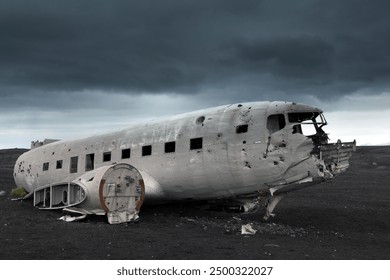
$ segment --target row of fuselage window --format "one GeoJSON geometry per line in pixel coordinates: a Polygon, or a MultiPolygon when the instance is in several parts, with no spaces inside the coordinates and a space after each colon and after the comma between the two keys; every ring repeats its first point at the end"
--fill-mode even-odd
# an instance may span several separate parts
{"type": "MultiPolygon", "coordinates": [[[[203,137],[195,138],[190,139],[190,150],[198,150],[203,148],[203,137]]],[[[91,153],[86,155],[85,171],[89,171],[94,169],[94,160],[95,154],[91,153]]],[[[78,156],[70,157],[70,173],[78,173],[78,156]]],[[[176,141],[165,142],[164,153],[174,153],[176,150],[176,141]]],[[[152,153],[152,145],[146,145],[142,147],[142,156],[150,156],[152,153]]],[[[245,124],[236,126],[236,134],[245,133],[248,131],[248,124],[245,124]]],[[[121,159],[126,159],[130,158],[131,152],[130,148],[122,149],[121,159]]],[[[111,152],[103,152],[103,162],[111,162],[111,152]]],[[[63,169],[63,160],[57,160],[56,165],[56,169],[63,169]]],[[[49,162],[45,162],[43,165],[43,171],[49,171],[49,162]]]]}
{"type": "MultiPolygon", "coordinates": [[[[86,154],[85,163],[85,171],[89,171],[94,169],[95,153],[86,154]]],[[[203,138],[194,138],[190,140],[190,150],[198,150],[203,148],[203,138]]],[[[78,156],[70,157],[70,173],[78,173],[78,156]]],[[[174,153],[176,150],[176,142],[174,141],[164,143],[164,153],[174,153]]],[[[152,145],[146,145],[142,147],[142,156],[148,156],[152,155],[152,145]]],[[[131,155],[131,150],[132,149],[128,148],[121,151],[121,159],[129,159],[131,155]]],[[[111,162],[111,151],[103,153],[103,162],[111,162]]],[[[63,160],[56,160],[56,169],[63,169],[63,160]]],[[[44,171],[49,171],[49,162],[44,162],[42,169],[44,171]]]]}

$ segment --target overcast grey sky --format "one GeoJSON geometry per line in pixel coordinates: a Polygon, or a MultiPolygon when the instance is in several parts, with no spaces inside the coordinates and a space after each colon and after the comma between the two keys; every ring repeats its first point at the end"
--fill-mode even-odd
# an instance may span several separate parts
{"type": "Polygon", "coordinates": [[[1,0],[0,8],[0,148],[29,147],[31,140],[50,138],[68,139],[114,130],[135,122],[212,106],[240,102],[268,100],[283,100],[307,103],[322,108],[329,123],[327,130],[332,140],[351,141],[356,138],[359,144],[390,144],[390,16],[390,1],[381,0],[302,0],[298,1],[284,0],[167,0],[161,1],[141,0],[79,0],[75,1],[39,0],[31,1],[1,0]]]}

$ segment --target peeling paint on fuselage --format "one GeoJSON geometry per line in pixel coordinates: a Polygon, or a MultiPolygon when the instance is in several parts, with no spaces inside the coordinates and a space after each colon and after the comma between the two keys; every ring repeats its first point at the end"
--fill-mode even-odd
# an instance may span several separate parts
{"type": "Polygon", "coordinates": [[[38,147],[20,156],[15,165],[14,174],[16,185],[25,188],[29,193],[41,186],[57,182],[72,181],[86,172],[86,155],[94,153],[94,169],[114,162],[131,164],[140,171],[145,180],[146,203],[150,201],[205,199],[226,198],[252,194],[255,198],[258,191],[264,190],[268,191],[273,183],[291,179],[297,175],[306,173],[317,178],[324,177],[319,170],[320,161],[317,155],[313,154],[314,145],[312,140],[301,134],[293,133],[293,124],[286,122],[286,126],[270,134],[267,128],[267,116],[278,114],[285,116],[286,121],[288,112],[313,112],[322,113],[319,109],[305,105],[286,102],[253,102],[217,107],[185,114],[144,124],[134,125],[121,131],[70,141],[59,141],[38,147]],[[190,139],[202,137],[202,148],[190,150],[190,139]],[[164,152],[165,143],[175,141],[175,152],[169,153],[164,152]],[[77,172],[70,173],[71,157],[78,157],[77,172]],[[146,145],[152,145],[151,155],[142,156],[142,148],[146,145]],[[130,158],[122,159],[122,149],[131,149],[130,158]],[[104,162],[102,155],[106,152],[111,152],[111,160],[104,162]],[[238,133],[236,128],[242,125],[248,125],[247,131],[238,133]],[[43,163],[48,163],[48,169],[43,171],[43,163]],[[62,160],[61,168],[57,168],[59,160],[62,160]]]}

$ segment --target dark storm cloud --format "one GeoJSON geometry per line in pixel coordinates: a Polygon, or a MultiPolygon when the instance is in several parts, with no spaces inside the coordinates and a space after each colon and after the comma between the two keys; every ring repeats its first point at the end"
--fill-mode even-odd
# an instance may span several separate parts
{"type": "Polygon", "coordinates": [[[245,69],[249,72],[260,73],[270,73],[276,76],[291,78],[299,78],[303,76],[311,78],[317,76],[327,76],[332,70],[332,62],[334,55],[334,51],[332,47],[329,43],[325,42],[320,39],[311,37],[296,37],[292,38],[275,38],[271,40],[259,40],[255,42],[238,42],[234,48],[235,55],[223,63],[226,65],[231,65],[241,69],[245,69]]]}
{"type": "Polygon", "coordinates": [[[247,98],[262,90],[280,91],[292,94],[309,92],[321,98],[349,94],[364,87],[388,89],[390,81],[390,20],[388,16],[390,5],[388,1],[235,1],[231,0],[199,1],[168,0],[162,1],[7,1],[0,2],[0,89],[2,95],[9,94],[23,96],[27,94],[40,98],[51,92],[79,92],[85,90],[100,90],[108,92],[149,93],[168,92],[186,94],[192,94],[209,88],[222,89],[243,81],[248,85],[247,98]]]}

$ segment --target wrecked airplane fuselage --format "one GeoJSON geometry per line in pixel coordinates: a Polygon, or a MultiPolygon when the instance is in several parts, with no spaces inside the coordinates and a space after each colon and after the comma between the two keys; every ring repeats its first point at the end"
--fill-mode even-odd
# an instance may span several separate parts
{"type": "Polygon", "coordinates": [[[265,220],[270,217],[275,206],[285,193],[331,179],[348,168],[348,159],[356,146],[355,142],[341,143],[328,143],[328,137],[322,128],[327,124],[321,110],[307,105],[285,102],[254,102],[216,107],[130,127],[121,131],[72,141],[58,141],[37,147],[22,155],[15,164],[14,176],[16,184],[31,193],[57,182],[71,182],[93,170],[115,163],[124,163],[129,164],[138,170],[145,183],[145,203],[157,202],[228,199],[241,202],[247,210],[253,207],[253,203],[258,204],[259,198],[266,196],[268,202],[265,220]]]}

